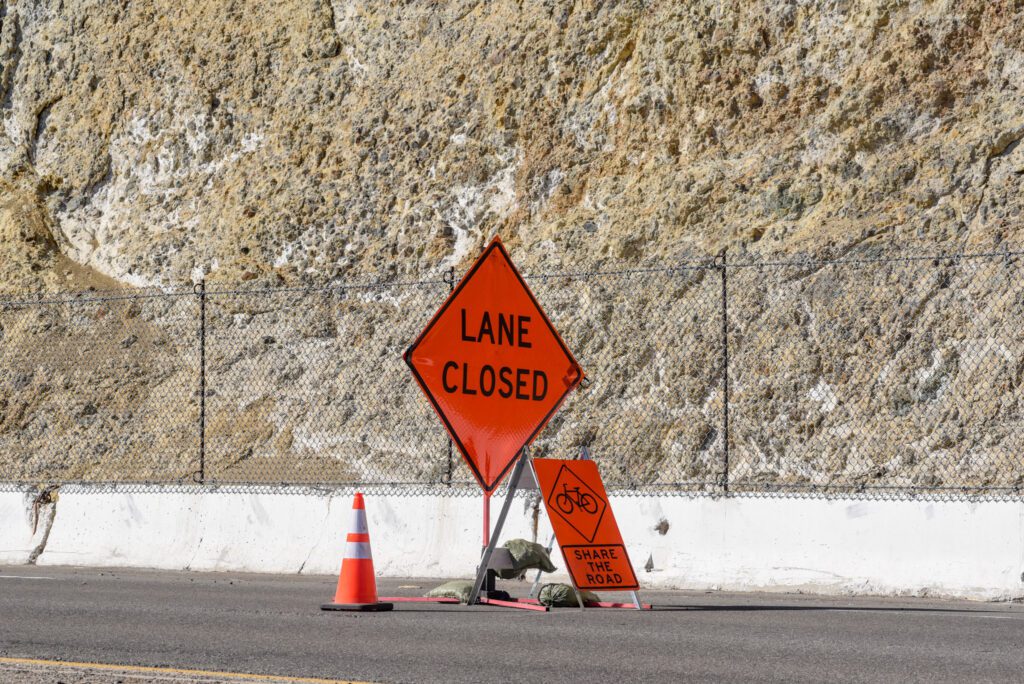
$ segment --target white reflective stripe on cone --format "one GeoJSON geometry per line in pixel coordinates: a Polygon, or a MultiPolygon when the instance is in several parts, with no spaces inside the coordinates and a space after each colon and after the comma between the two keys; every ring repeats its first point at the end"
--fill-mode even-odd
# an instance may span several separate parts
{"type": "Polygon", "coordinates": [[[368,527],[365,509],[352,509],[351,512],[349,527],[349,533],[360,534],[368,534],[368,527]]]}
{"type": "Polygon", "coordinates": [[[344,559],[363,559],[372,560],[370,544],[369,542],[357,542],[347,541],[344,559]]]}

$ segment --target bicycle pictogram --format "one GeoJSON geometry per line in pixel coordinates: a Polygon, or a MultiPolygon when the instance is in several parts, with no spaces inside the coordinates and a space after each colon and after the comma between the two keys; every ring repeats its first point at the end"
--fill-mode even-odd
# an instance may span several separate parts
{"type": "Polygon", "coordinates": [[[595,497],[585,492],[582,492],[580,486],[570,488],[567,483],[562,483],[562,492],[556,495],[555,500],[555,504],[561,512],[567,515],[571,515],[577,506],[587,513],[595,515],[598,511],[598,504],[595,497]]]}
{"type": "Polygon", "coordinates": [[[553,482],[545,494],[548,511],[563,519],[587,541],[592,542],[599,528],[608,504],[601,494],[573,472],[564,462],[557,472],[553,482]]]}

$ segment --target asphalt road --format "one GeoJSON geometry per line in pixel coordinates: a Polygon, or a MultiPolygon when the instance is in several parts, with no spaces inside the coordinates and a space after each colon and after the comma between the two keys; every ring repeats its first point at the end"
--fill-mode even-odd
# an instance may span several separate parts
{"type": "MultiPolygon", "coordinates": [[[[801,595],[645,592],[643,597],[657,606],[655,611],[558,609],[547,614],[498,608],[399,604],[391,614],[323,613],[318,606],[333,596],[334,578],[316,577],[21,567],[0,567],[0,681],[87,683],[191,681],[230,681],[180,669],[386,682],[743,682],[1019,682],[1024,680],[1024,605],[905,599],[824,598],[801,595]],[[160,671],[114,671],[58,666],[29,659],[166,667],[160,671]]],[[[381,581],[382,595],[418,595],[436,583],[428,580],[381,581]]]]}

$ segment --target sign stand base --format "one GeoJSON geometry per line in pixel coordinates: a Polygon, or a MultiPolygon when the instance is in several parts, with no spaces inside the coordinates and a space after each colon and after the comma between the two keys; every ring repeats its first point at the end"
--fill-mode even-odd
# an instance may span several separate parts
{"type": "Polygon", "coordinates": [[[494,530],[490,532],[488,542],[483,551],[473,590],[468,601],[468,605],[481,604],[536,611],[547,612],[550,608],[531,601],[529,602],[510,597],[506,592],[496,590],[495,585],[496,573],[490,566],[490,562],[517,489],[524,468],[529,459],[527,448],[524,447],[517,460],[509,480],[508,491],[496,524],[494,530]]]}
{"type": "MultiPolygon", "coordinates": [[[[534,486],[538,482],[525,446],[517,460],[509,479],[508,491],[494,530],[489,532],[486,546],[484,546],[473,589],[467,605],[487,605],[549,613],[551,607],[543,605],[534,597],[539,586],[540,570],[531,588],[530,598],[513,598],[506,592],[496,588],[497,573],[489,566],[513,499],[520,486],[524,469],[529,464],[534,486]]],[[[651,610],[653,605],[641,602],[638,591],[631,591],[632,602],[585,601],[570,573],[570,578],[580,610],[588,608],[601,608],[651,610]]],[[[451,598],[403,597],[387,597],[379,600],[391,602],[459,604],[460,600],[451,598]]],[[[580,458],[589,461],[589,452],[584,448],[580,458]]],[[[555,539],[553,534],[548,547],[549,552],[553,547],[555,539]]]]}
{"type": "MultiPolygon", "coordinates": [[[[498,574],[489,567],[495,548],[518,486],[519,479],[528,460],[528,448],[524,447],[516,462],[509,481],[509,488],[496,525],[493,531],[485,530],[487,542],[482,552],[481,562],[478,568],[473,590],[469,598],[468,605],[489,605],[548,613],[550,607],[541,605],[536,600],[512,598],[507,592],[496,589],[495,582],[498,574]]],[[[459,604],[460,600],[444,598],[413,598],[389,597],[385,600],[394,602],[439,603],[459,604]]],[[[489,517],[489,497],[485,497],[485,519],[489,517]]]]}

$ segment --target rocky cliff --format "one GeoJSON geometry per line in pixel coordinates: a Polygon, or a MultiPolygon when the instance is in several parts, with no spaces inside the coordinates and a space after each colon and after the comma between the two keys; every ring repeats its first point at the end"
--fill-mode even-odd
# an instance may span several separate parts
{"type": "Polygon", "coordinates": [[[836,255],[871,243],[930,251],[987,248],[1018,239],[1024,164],[1024,10],[1019,0],[688,2],[663,1],[380,3],[336,0],[79,2],[4,0],[0,5],[0,175],[3,189],[3,290],[38,288],[79,264],[124,284],[141,285],[187,283],[206,275],[225,280],[274,278],[327,281],[357,273],[430,272],[466,265],[493,233],[502,233],[527,270],[666,259],[723,248],[836,255]]]}
{"type": "MultiPolygon", "coordinates": [[[[461,273],[493,234],[501,234],[523,270],[536,273],[674,263],[727,250],[734,262],[773,256],[859,257],[883,254],[997,251],[1022,246],[1024,192],[1024,3],[1019,0],[805,0],[378,3],[352,0],[74,2],[0,0],[0,290],[11,292],[209,285],[275,286],[461,273]]],[[[734,400],[749,410],[737,423],[735,460],[744,473],[808,482],[828,471],[786,458],[826,434],[837,471],[855,479],[886,476],[898,445],[914,440],[917,456],[892,466],[906,482],[935,483],[934,470],[919,453],[988,448],[996,455],[964,460],[975,482],[1007,484],[1019,476],[989,472],[1008,452],[1007,434],[933,436],[936,422],[1014,424],[1020,417],[1021,349],[1014,341],[992,362],[990,332],[1013,321],[1022,296],[1010,277],[938,264],[932,273],[893,269],[853,277],[814,271],[736,278],[734,400]],[[998,411],[948,413],[972,400],[970,387],[995,388],[994,374],[1012,378],[998,411]],[[892,437],[851,456],[842,443],[858,431],[892,437]],[[982,317],[944,314],[943,306],[975,307],[977,301],[997,301],[982,317]],[[879,424],[877,402],[905,431],[879,424]],[[946,380],[924,388],[936,367],[946,380]],[[906,379],[877,385],[886,372],[906,379]]],[[[580,444],[616,417],[648,439],[630,467],[653,477],[663,459],[685,459],[674,478],[717,479],[721,451],[717,276],[701,270],[680,280],[590,284],[586,296],[562,283],[539,284],[570,339],[598,370],[592,416],[558,423],[580,444]]],[[[188,366],[167,356],[196,316],[153,305],[95,324],[108,310],[94,306],[87,334],[132,357],[87,381],[105,388],[95,401],[65,394],[85,381],[64,370],[62,391],[43,370],[41,340],[74,346],[75,322],[25,311],[4,324],[22,366],[7,376],[13,404],[0,406],[0,432],[45,435],[42,403],[76,407],[65,428],[69,445],[106,433],[141,405],[158,432],[179,387],[190,403],[175,406],[183,435],[196,409],[188,366]],[[168,367],[140,381],[155,357],[168,367]]],[[[225,459],[263,451],[294,459],[311,442],[336,445],[297,411],[275,395],[305,383],[330,401],[349,394],[341,352],[326,366],[301,361],[304,351],[347,346],[338,316],[311,308],[290,324],[266,307],[240,301],[211,311],[211,325],[233,326],[239,347],[211,353],[212,374],[235,379],[227,412],[210,424],[228,443],[225,459]],[[231,432],[249,414],[258,414],[259,431],[231,432]],[[237,389],[253,373],[268,373],[266,385],[237,389]]],[[[394,357],[420,324],[380,293],[362,300],[375,311],[355,326],[356,338],[382,345],[380,360],[394,357]]],[[[358,429],[399,418],[363,407],[358,429]]],[[[443,291],[416,303],[428,313],[443,291]]],[[[377,397],[384,387],[374,380],[363,394],[377,397]]]]}

